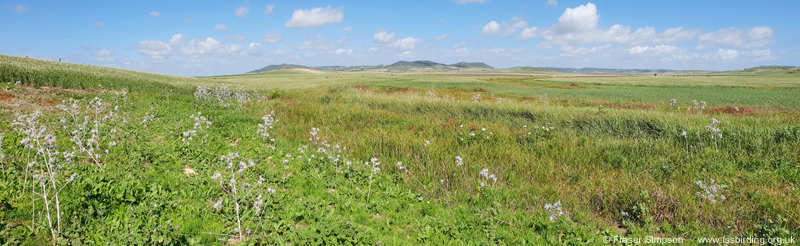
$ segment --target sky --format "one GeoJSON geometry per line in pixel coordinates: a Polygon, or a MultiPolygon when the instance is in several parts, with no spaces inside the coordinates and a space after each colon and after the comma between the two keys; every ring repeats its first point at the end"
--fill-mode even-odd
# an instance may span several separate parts
{"type": "Polygon", "coordinates": [[[179,0],[157,1],[27,1],[0,0],[0,53],[10,55],[74,63],[79,63],[183,76],[205,76],[243,73],[273,64],[289,63],[309,66],[386,65],[399,61],[428,60],[448,64],[460,62],[484,62],[498,69],[522,66],[547,67],[647,68],[672,69],[730,70],[763,65],[800,66],[800,19],[796,14],[800,1],[589,1],[545,0],[514,1],[490,0],[362,1],[337,0],[317,1],[195,1],[179,0]]]}

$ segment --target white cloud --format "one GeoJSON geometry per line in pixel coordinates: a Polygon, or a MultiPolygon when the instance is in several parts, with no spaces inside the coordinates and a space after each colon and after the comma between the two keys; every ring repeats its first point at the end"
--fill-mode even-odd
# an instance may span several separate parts
{"type": "Polygon", "coordinates": [[[411,37],[409,37],[402,39],[396,39],[395,33],[390,33],[390,34],[386,31],[381,31],[373,34],[373,40],[376,47],[382,48],[386,48],[396,50],[409,50],[414,49],[418,47],[422,44],[422,40],[411,37]]]}
{"type": "Polygon", "coordinates": [[[276,48],[272,50],[274,54],[279,55],[285,55],[286,53],[286,51],[280,48],[276,48]]]}
{"type": "Polygon", "coordinates": [[[295,49],[299,51],[306,50],[325,50],[329,48],[327,39],[325,36],[319,35],[315,35],[314,37],[310,37],[300,45],[295,47],[295,49]]]}
{"type": "Polygon", "coordinates": [[[701,45],[701,48],[710,45],[721,45],[726,47],[745,48],[750,49],[763,47],[772,43],[773,30],[769,27],[764,26],[762,27],[756,27],[746,30],[734,28],[724,29],[718,31],[714,33],[703,34],[698,36],[698,40],[701,45]]]}
{"type": "Polygon", "coordinates": [[[347,37],[343,37],[337,41],[336,45],[339,46],[351,46],[352,44],[349,38],[347,37]]]}
{"type": "Polygon", "coordinates": [[[448,34],[442,34],[444,35],[437,36],[431,39],[434,41],[442,41],[450,37],[450,35],[448,34]]]}
{"type": "Polygon", "coordinates": [[[549,42],[541,42],[534,47],[537,49],[551,49],[553,46],[553,44],[549,42]]]}
{"type": "Polygon", "coordinates": [[[520,34],[517,39],[517,41],[525,41],[531,38],[536,37],[536,32],[537,34],[538,28],[536,27],[533,27],[529,28],[525,28],[520,34]]]}
{"type": "Polygon", "coordinates": [[[283,35],[275,32],[275,30],[273,30],[269,33],[267,33],[263,36],[265,44],[266,43],[273,44],[282,41],[283,37],[283,35]]]}
{"type": "Polygon", "coordinates": [[[352,27],[350,26],[348,26],[344,28],[343,31],[345,33],[350,33],[352,31],[352,27]]]}
{"type": "Polygon", "coordinates": [[[517,41],[524,41],[535,37],[544,42],[548,42],[553,45],[585,45],[594,43],[601,44],[615,43],[632,45],[653,44],[670,44],[692,39],[697,35],[698,31],[694,30],[685,30],[681,27],[667,29],[663,32],[659,33],[652,27],[648,27],[640,28],[631,33],[631,26],[615,25],[611,26],[608,30],[603,30],[597,29],[599,18],[596,6],[591,3],[574,8],[567,8],[560,18],[558,22],[550,28],[540,28],[536,27],[526,28],[518,35],[517,41]]]}
{"type": "Polygon", "coordinates": [[[103,27],[106,25],[102,22],[99,22],[97,23],[91,26],[98,27],[103,27]]]}
{"type": "Polygon", "coordinates": [[[408,37],[408,38],[397,40],[393,42],[386,46],[387,47],[391,49],[400,50],[411,50],[416,48],[422,43],[422,39],[416,39],[412,37],[408,37]]]}
{"type": "Polygon", "coordinates": [[[659,45],[655,46],[636,46],[624,50],[633,55],[637,55],[648,54],[659,56],[679,54],[684,52],[684,49],[680,48],[676,46],[668,45],[659,45]]]}
{"type": "Polygon", "coordinates": [[[769,60],[778,59],[778,57],[772,55],[772,53],[770,49],[765,49],[763,50],[756,50],[744,52],[742,52],[742,56],[746,56],[751,57],[756,61],[762,61],[769,60]]]}
{"type": "Polygon", "coordinates": [[[560,50],[562,52],[562,56],[584,55],[590,54],[594,54],[607,49],[610,47],[610,43],[606,45],[593,47],[592,48],[582,47],[575,48],[575,47],[568,45],[562,46],[560,50]]]}
{"type": "Polygon", "coordinates": [[[263,45],[259,43],[251,43],[249,46],[247,51],[246,54],[251,56],[258,57],[263,56],[264,52],[263,45]]]}
{"type": "Polygon", "coordinates": [[[591,31],[596,29],[599,18],[597,11],[596,5],[589,3],[586,5],[581,5],[575,8],[567,8],[558,20],[558,24],[555,25],[558,32],[565,33],[587,31],[591,31]]]}
{"type": "MultiPolygon", "coordinates": [[[[503,25],[505,28],[502,35],[504,37],[510,36],[516,33],[517,30],[526,28],[528,25],[526,21],[520,21],[522,20],[512,23],[505,23],[504,21],[503,25]]],[[[513,22],[516,17],[511,21],[513,22]]]]}
{"type": "Polygon", "coordinates": [[[218,24],[213,27],[214,32],[215,31],[224,31],[228,30],[229,27],[226,25],[222,24],[218,24]]]}
{"type": "Polygon", "coordinates": [[[264,13],[265,14],[272,14],[274,9],[274,4],[270,5],[267,5],[267,7],[266,5],[267,9],[264,13]]]}
{"type": "Polygon", "coordinates": [[[245,18],[246,18],[247,13],[251,12],[249,11],[251,10],[247,7],[240,7],[234,10],[235,12],[236,17],[244,19],[245,18]]]}
{"type": "Polygon", "coordinates": [[[96,52],[94,52],[90,53],[94,56],[103,57],[111,56],[114,54],[114,50],[112,49],[102,49],[96,52]]]}
{"type": "Polygon", "coordinates": [[[391,42],[395,40],[395,35],[394,33],[388,34],[388,32],[384,31],[376,33],[373,36],[373,40],[377,45],[377,43],[384,44],[391,42]]]}
{"type": "Polygon", "coordinates": [[[159,17],[161,15],[160,12],[156,11],[151,11],[149,15],[155,17],[159,17]]]}
{"type": "Polygon", "coordinates": [[[23,5],[19,4],[20,5],[16,5],[14,9],[16,13],[24,13],[29,11],[29,9],[23,5]]]}
{"type": "Polygon", "coordinates": [[[483,26],[482,28],[481,35],[490,36],[495,36],[501,33],[501,25],[494,21],[490,21],[490,22],[483,26]]]}
{"type": "Polygon", "coordinates": [[[725,50],[723,49],[719,49],[716,57],[723,60],[731,60],[735,59],[739,57],[739,52],[736,50],[729,49],[725,50]]]}
{"type": "Polygon", "coordinates": [[[457,4],[458,4],[462,5],[470,3],[477,3],[482,4],[490,0],[450,0],[453,1],[457,4]]]}
{"type": "Polygon", "coordinates": [[[246,40],[246,36],[242,35],[230,35],[225,38],[225,40],[236,41],[242,41],[246,40]]]}
{"type": "Polygon", "coordinates": [[[556,7],[558,5],[558,1],[554,0],[547,0],[546,4],[552,7],[556,7]]]}
{"type": "Polygon", "coordinates": [[[208,37],[209,38],[193,39],[186,44],[184,34],[176,34],[167,42],[152,40],[142,40],[136,47],[140,54],[151,57],[152,59],[161,60],[173,55],[181,55],[195,57],[203,55],[212,56],[223,56],[241,51],[241,46],[235,45],[227,45],[215,39],[208,37]]]}
{"type": "Polygon", "coordinates": [[[352,54],[353,52],[353,50],[351,49],[337,49],[335,52],[336,55],[348,54],[352,54]]]}
{"type": "Polygon", "coordinates": [[[290,20],[285,23],[284,28],[302,28],[321,27],[327,24],[338,24],[342,22],[343,18],[343,7],[335,8],[328,7],[324,8],[320,7],[307,10],[301,9],[295,10],[290,20]]]}

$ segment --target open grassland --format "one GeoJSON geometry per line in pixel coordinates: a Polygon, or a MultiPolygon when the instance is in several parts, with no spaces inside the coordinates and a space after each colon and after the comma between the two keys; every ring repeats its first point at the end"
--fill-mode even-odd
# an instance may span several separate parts
{"type": "MultiPolygon", "coordinates": [[[[687,244],[699,244],[698,237],[800,238],[800,118],[796,76],[756,77],[758,82],[720,78],[604,78],[471,77],[430,74],[315,74],[281,71],[262,74],[200,78],[154,79],[171,93],[155,84],[124,95],[112,79],[101,85],[118,90],[62,90],[36,79],[21,85],[3,71],[9,87],[0,92],[0,127],[3,174],[0,179],[0,244],[40,245],[49,243],[83,245],[186,244],[279,244],[302,245],[345,244],[420,245],[599,245],[607,237],[679,237],[687,244]],[[43,113],[34,120],[19,115],[32,115],[36,109],[43,113]],[[187,85],[211,86],[212,90],[195,90],[187,85]],[[247,88],[225,92],[219,86],[247,88]],[[703,108],[689,101],[707,101],[703,108]],[[65,108],[53,106],[64,100],[65,108]],[[692,85],[706,80],[707,86],[692,85]]],[[[56,66],[26,75],[39,78],[66,69],[56,66]]],[[[79,69],[75,72],[91,80],[105,75],[79,69]]]]}

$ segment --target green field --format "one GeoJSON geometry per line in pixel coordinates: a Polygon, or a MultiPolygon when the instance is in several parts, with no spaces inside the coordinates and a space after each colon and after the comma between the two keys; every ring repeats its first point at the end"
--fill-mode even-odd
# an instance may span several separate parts
{"type": "Polygon", "coordinates": [[[800,74],[735,77],[597,76],[515,70],[453,73],[307,73],[288,69],[259,74],[190,78],[45,61],[0,55],[0,120],[2,175],[0,179],[0,245],[141,245],[145,244],[190,245],[262,244],[291,245],[600,245],[606,237],[681,237],[685,244],[700,244],[699,237],[800,238],[800,74]],[[26,117],[41,112],[35,120],[26,117]]]}

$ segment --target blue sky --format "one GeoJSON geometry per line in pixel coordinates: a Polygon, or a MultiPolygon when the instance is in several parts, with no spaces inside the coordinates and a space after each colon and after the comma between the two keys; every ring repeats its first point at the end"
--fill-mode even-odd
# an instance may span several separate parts
{"type": "Polygon", "coordinates": [[[272,64],[289,63],[311,66],[328,65],[365,65],[388,64],[402,60],[430,60],[443,63],[482,62],[500,68],[520,66],[559,67],[646,68],[725,70],[764,65],[800,65],[800,21],[795,12],[800,6],[800,1],[590,1],[543,0],[529,1],[476,0],[382,1],[177,1],[13,1],[3,0],[0,5],[0,53],[5,54],[96,65],[186,76],[198,76],[242,73],[272,64]]]}

